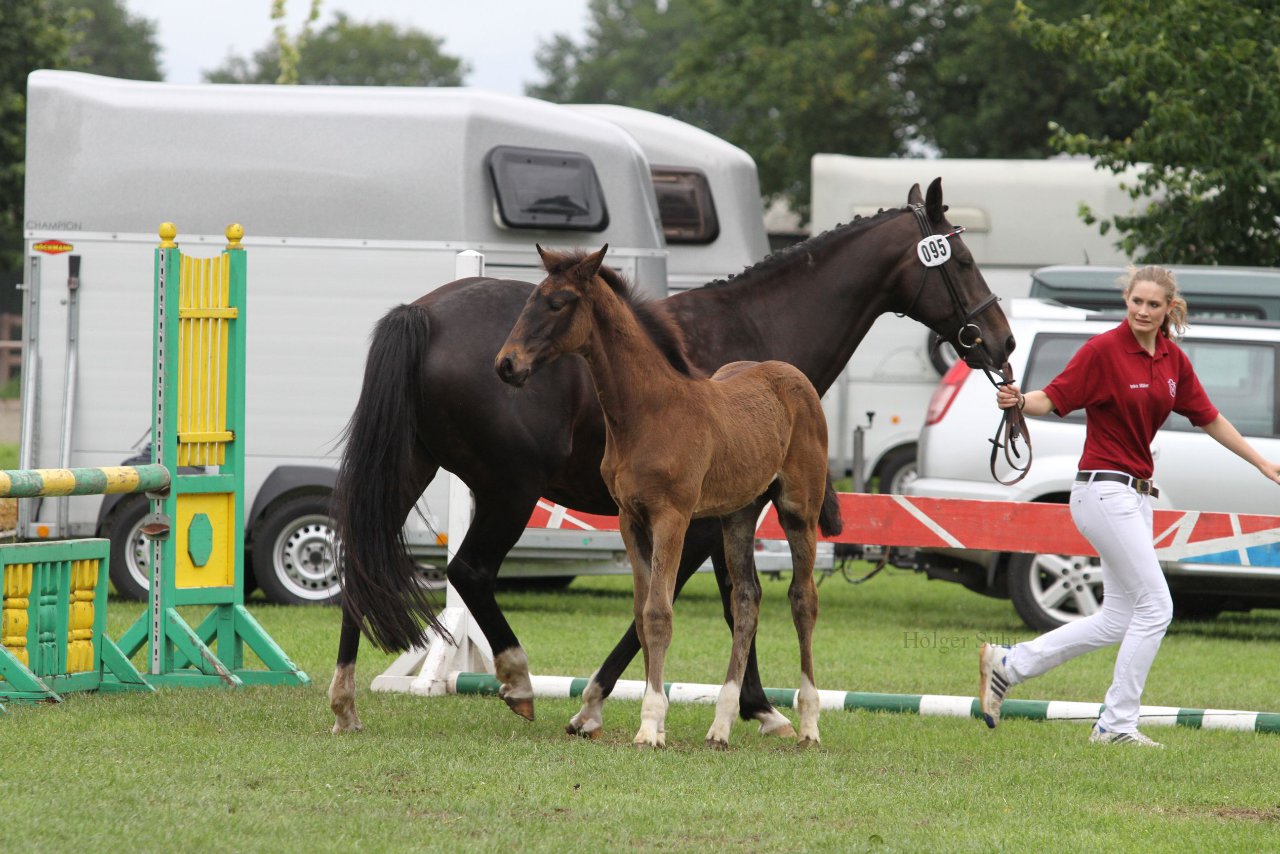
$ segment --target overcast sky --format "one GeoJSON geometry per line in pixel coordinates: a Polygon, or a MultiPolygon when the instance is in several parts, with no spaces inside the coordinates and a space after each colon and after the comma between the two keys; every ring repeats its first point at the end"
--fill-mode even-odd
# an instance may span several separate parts
{"type": "MultiPolygon", "coordinates": [[[[357,22],[390,21],[401,27],[412,26],[444,39],[444,52],[463,58],[472,66],[466,85],[513,94],[524,94],[524,84],[542,80],[533,59],[537,46],[558,32],[580,42],[587,24],[588,0],[358,0],[323,0],[320,19],[312,31],[328,23],[339,10],[357,22]]],[[[156,22],[162,69],[169,83],[203,83],[203,73],[222,64],[231,52],[247,58],[272,40],[271,0],[125,0],[130,12],[156,22]]],[[[288,0],[289,32],[296,35],[309,12],[310,0],[288,0]]]]}

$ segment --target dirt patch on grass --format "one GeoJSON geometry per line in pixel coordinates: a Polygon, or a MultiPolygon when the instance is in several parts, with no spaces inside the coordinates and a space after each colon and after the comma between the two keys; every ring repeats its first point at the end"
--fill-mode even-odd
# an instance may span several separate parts
{"type": "Polygon", "coordinates": [[[1169,809],[1158,807],[1150,811],[1158,814],[1186,818],[1195,818],[1207,815],[1217,818],[1232,821],[1271,822],[1280,822],[1280,805],[1268,808],[1259,808],[1226,806],[1178,807],[1169,809]]]}
{"type": "Polygon", "coordinates": [[[1235,820],[1240,820],[1266,822],[1275,822],[1280,821],[1280,807],[1262,809],[1250,808],[1220,807],[1209,810],[1210,813],[1220,818],[1235,820]]]}

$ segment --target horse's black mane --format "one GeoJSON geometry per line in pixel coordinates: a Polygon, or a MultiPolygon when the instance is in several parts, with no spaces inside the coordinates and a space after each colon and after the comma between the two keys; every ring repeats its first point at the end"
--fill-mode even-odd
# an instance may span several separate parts
{"type": "MultiPolygon", "coordinates": [[[[597,274],[632,311],[640,325],[670,364],[679,372],[687,376],[701,376],[700,372],[691,366],[686,357],[683,337],[679,328],[663,308],[650,301],[646,296],[638,292],[626,278],[609,266],[602,264],[597,274]]],[[[559,254],[555,260],[548,262],[544,261],[547,272],[552,275],[563,274],[586,258],[588,253],[582,249],[559,254]]]]}
{"type": "Polygon", "coordinates": [[[905,208],[881,209],[876,215],[868,217],[856,216],[851,222],[837,225],[833,228],[795,244],[783,248],[767,256],[762,260],[727,279],[718,279],[707,283],[706,287],[720,287],[728,285],[748,275],[768,273],[791,263],[796,256],[819,251],[838,238],[842,238],[851,231],[865,229],[905,210],[905,208]]]}

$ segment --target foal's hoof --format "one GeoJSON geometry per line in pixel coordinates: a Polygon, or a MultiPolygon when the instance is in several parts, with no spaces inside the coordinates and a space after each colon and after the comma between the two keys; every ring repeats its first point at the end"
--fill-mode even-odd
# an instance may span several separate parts
{"type": "Polygon", "coordinates": [[[775,736],[787,739],[794,739],[797,734],[793,726],[789,722],[770,730],[765,730],[762,726],[761,733],[767,735],[775,736]]]}
{"type": "Polygon", "coordinates": [[[565,731],[568,735],[581,737],[592,740],[596,740],[600,737],[601,731],[599,727],[591,729],[580,728],[571,723],[565,726],[565,731]]]}
{"type": "Polygon", "coordinates": [[[514,698],[504,697],[503,699],[513,712],[529,721],[535,721],[533,699],[529,698],[514,698]]]}
{"type": "Polygon", "coordinates": [[[361,732],[364,728],[363,724],[357,719],[352,722],[345,722],[339,719],[335,721],[331,731],[333,735],[348,732],[361,732]]]}
{"type": "Polygon", "coordinates": [[[635,747],[642,750],[649,749],[665,748],[665,733],[660,732],[652,737],[648,737],[638,734],[633,741],[635,747]]]}
{"type": "Polygon", "coordinates": [[[729,745],[727,741],[708,737],[705,742],[707,747],[710,749],[718,751],[728,751],[729,745]]]}
{"type": "Polygon", "coordinates": [[[799,748],[804,749],[815,748],[821,745],[817,737],[804,737],[799,739],[796,743],[799,748]]]}

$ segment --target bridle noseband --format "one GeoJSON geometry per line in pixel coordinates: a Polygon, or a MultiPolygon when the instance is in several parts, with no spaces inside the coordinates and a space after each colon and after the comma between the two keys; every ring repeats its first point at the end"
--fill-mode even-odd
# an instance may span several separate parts
{"type": "MultiPolygon", "coordinates": [[[[937,348],[943,340],[953,340],[959,350],[968,350],[983,343],[980,329],[972,320],[1000,300],[995,294],[990,294],[971,310],[966,311],[959,291],[948,269],[950,255],[948,239],[964,232],[964,227],[958,226],[945,235],[937,235],[931,227],[923,204],[909,204],[910,209],[921,231],[922,239],[917,247],[924,269],[919,287],[906,313],[910,314],[923,293],[929,271],[936,268],[940,272],[959,322],[955,332],[947,336],[937,334],[933,346],[937,348]],[[972,340],[966,341],[965,336],[971,329],[972,340]]],[[[995,434],[991,440],[990,468],[993,479],[1004,485],[1013,485],[1024,479],[1029,472],[1033,456],[1029,431],[1022,411],[1015,406],[1004,410],[995,434]],[[1018,474],[1011,480],[1002,480],[996,471],[996,462],[1002,450],[1007,464],[1018,474]],[[1017,445],[1020,440],[1026,443],[1027,458],[1020,466],[1021,456],[1017,445]]],[[[1007,361],[999,370],[998,379],[988,359],[984,359],[982,369],[995,388],[1014,383],[1012,371],[1007,361]]]]}

